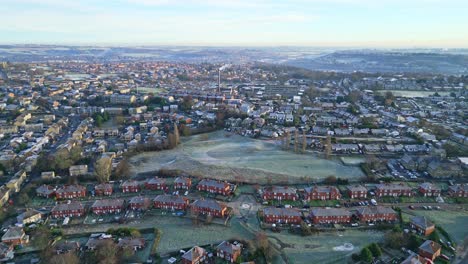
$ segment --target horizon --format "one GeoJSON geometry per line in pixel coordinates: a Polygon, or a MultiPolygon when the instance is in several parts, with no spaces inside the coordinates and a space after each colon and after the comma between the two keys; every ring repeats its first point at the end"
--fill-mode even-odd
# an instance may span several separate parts
{"type": "Polygon", "coordinates": [[[285,2],[270,0],[251,1],[239,0],[216,1],[210,0],[181,0],[176,2],[167,0],[156,0],[76,1],[44,0],[39,2],[32,0],[5,0],[0,9],[3,14],[3,21],[0,25],[1,45],[31,45],[142,46],[267,47],[378,48],[412,49],[421,48],[459,49],[468,48],[468,36],[461,34],[468,25],[468,18],[466,14],[468,3],[460,0],[443,1],[439,0],[416,0],[411,2],[399,0],[383,0],[378,3],[368,0],[292,0],[285,2]]]}

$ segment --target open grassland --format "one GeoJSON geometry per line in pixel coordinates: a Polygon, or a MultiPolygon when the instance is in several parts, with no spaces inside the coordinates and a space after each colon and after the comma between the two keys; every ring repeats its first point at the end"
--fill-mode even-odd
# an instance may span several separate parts
{"type": "Polygon", "coordinates": [[[142,153],[131,158],[132,170],[135,174],[154,171],[159,169],[180,170],[195,175],[223,180],[235,180],[252,183],[297,183],[314,181],[323,179],[330,175],[351,180],[356,180],[364,175],[359,167],[343,165],[339,160],[327,160],[308,153],[304,155],[282,150],[277,141],[256,140],[236,135],[226,136],[222,130],[214,133],[192,136],[176,148],[172,150],[142,153]]]}

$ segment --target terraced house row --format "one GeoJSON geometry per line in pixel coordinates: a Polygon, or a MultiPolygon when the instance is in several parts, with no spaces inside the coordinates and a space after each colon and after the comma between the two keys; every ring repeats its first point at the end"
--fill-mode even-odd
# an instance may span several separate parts
{"type": "MultiPolygon", "coordinates": [[[[308,217],[314,224],[349,223],[353,220],[364,222],[376,222],[387,221],[392,222],[397,220],[397,215],[395,211],[389,207],[377,206],[371,206],[369,207],[363,207],[353,211],[341,208],[315,208],[310,211],[308,217]]],[[[284,208],[268,207],[263,209],[263,218],[266,223],[299,224],[306,218],[300,210],[293,208],[284,208]]]]}
{"type": "MultiPolygon", "coordinates": [[[[146,210],[151,208],[175,211],[185,211],[190,209],[197,214],[204,215],[210,215],[214,217],[226,217],[228,209],[226,205],[210,199],[196,200],[190,204],[189,200],[184,197],[175,195],[163,194],[157,196],[153,199],[141,196],[137,196],[133,197],[127,201],[123,199],[104,199],[94,201],[90,208],[91,212],[98,215],[113,214],[123,213],[127,208],[131,210],[146,210]]],[[[52,208],[51,215],[53,218],[76,217],[80,217],[85,215],[87,211],[83,204],[77,201],[70,201],[72,202],[58,204],[52,208]]]]}
{"type": "MultiPolygon", "coordinates": [[[[419,185],[417,189],[414,189],[407,185],[402,183],[398,184],[387,183],[383,184],[377,184],[373,187],[369,189],[362,185],[348,185],[345,192],[350,199],[367,199],[369,191],[373,191],[376,197],[400,197],[405,196],[410,197],[418,194],[422,196],[431,197],[439,197],[442,193],[441,188],[435,184],[428,182],[424,182],[419,185]]],[[[339,200],[343,198],[342,194],[338,188],[334,186],[316,186],[304,188],[303,190],[288,186],[269,186],[259,190],[260,197],[266,201],[276,200],[277,201],[296,201],[300,199],[307,201],[316,200],[339,200]]],[[[453,197],[468,197],[468,184],[457,184],[447,189],[447,195],[453,197]]]]}
{"type": "MultiPolygon", "coordinates": [[[[87,197],[87,189],[83,186],[75,184],[76,185],[66,185],[58,187],[54,187],[49,185],[43,185],[37,188],[36,191],[37,196],[48,198],[65,199],[70,199],[83,197],[87,197]]],[[[130,180],[123,182],[120,186],[121,192],[126,193],[140,193],[143,189],[152,190],[158,190],[165,191],[169,190],[169,186],[165,183],[167,179],[156,177],[143,181],[130,180]]],[[[207,179],[203,179],[198,183],[197,188],[198,191],[203,191],[215,194],[226,195],[224,196],[231,195],[235,190],[236,186],[230,183],[207,179]]],[[[94,190],[91,191],[97,196],[111,196],[114,192],[114,185],[110,183],[102,183],[94,186],[94,190]]],[[[191,188],[192,182],[190,178],[184,177],[177,177],[174,181],[173,189],[187,190],[191,188]]]]}

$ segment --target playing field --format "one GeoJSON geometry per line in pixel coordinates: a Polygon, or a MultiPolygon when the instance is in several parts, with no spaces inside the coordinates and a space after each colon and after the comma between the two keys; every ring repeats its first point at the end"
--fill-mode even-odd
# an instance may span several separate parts
{"type": "Polygon", "coordinates": [[[309,153],[305,154],[297,154],[291,151],[283,151],[277,141],[256,140],[236,135],[226,137],[223,131],[191,137],[176,148],[168,151],[143,153],[133,157],[131,161],[135,173],[154,171],[164,168],[182,170],[197,175],[225,180],[239,179],[246,182],[255,183],[296,183],[323,179],[331,175],[352,180],[362,177],[363,173],[359,167],[343,165],[339,160],[326,160],[309,153]]]}

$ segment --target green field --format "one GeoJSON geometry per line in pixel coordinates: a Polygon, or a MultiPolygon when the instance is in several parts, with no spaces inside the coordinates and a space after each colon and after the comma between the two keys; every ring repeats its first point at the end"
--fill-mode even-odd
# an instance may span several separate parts
{"type": "Polygon", "coordinates": [[[131,159],[134,173],[154,171],[162,168],[183,170],[192,174],[224,180],[240,180],[252,183],[293,183],[308,182],[323,179],[330,175],[351,180],[355,180],[365,175],[359,167],[343,165],[339,160],[329,160],[318,157],[312,154],[301,155],[288,151],[283,151],[277,141],[256,140],[236,135],[226,137],[223,131],[203,135],[193,136],[186,140],[175,149],[161,152],[150,152],[139,154],[131,159]]]}

